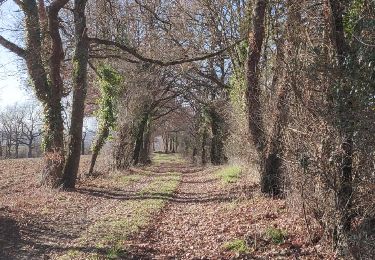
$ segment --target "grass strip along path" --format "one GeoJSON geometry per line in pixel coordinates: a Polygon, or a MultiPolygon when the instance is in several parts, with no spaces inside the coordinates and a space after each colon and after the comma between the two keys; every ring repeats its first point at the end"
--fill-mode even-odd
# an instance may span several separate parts
{"type": "MultiPolygon", "coordinates": [[[[0,259],[173,259],[315,259],[314,248],[303,229],[303,221],[287,210],[284,200],[267,198],[259,194],[259,186],[253,180],[254,172],[244,172],[240,166],[201,167],[190,164],[178,155],[154,154],[152,166],[133,168],[124,172],[113,173],[82,182],[74,192],[59,192],[40,188],[29,181],[35,169],[29,173],[22,171],[5,173],[11,175],[19,175],[16,183],[3,188],[0,200],[0,259]]],[[[34,161],[21,161],[20,168],[29,169],[34,161]]],[[[8,166],[2,164],[3,170],[8,166]]]]}

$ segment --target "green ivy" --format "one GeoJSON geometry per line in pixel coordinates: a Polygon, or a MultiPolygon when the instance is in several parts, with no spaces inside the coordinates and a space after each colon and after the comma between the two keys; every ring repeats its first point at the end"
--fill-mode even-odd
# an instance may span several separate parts
{"type": "Polygon", "coordinates": [[[358,21],[360,17],[360,15],[364,7],[364,0],[353,0],[350,6],[345,14],[343,22],[344,24],[344,29],[346,34],[350,37],[352,37],[355,28],[358,21]]]}
{"type": "Polygon", "coordinates": [[[100,97],[98,101],[99,109],[95,112],[99,122],[99,133],[114,129],[116,125],[118,111],[117,110],[117,103],[118,99],[121,89],[120,87],[123,80],[122,76],[114,69],[110,66],[105,64],[101,64],[98,70],[99,80],[100,97]]]}
{"type": "Polygon", "coordinates": [[[246,91],[245,66],[245,62],[247,58],[248,50],[248,42],[244,40],[236,49],[236,57],[234,67],[234,71],[230,79],[230,89],[229,94],[232,105],[237,112],[242,113],[246,113],[246,91]]]}

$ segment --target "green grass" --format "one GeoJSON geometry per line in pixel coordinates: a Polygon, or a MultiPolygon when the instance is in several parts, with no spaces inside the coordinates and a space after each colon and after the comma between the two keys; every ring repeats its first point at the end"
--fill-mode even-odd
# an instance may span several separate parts
{"type": "Polygon", "coordinates": [[[171,154],[158,153],[154,153],[154,154],[152,157],[152,162],[156,165],[158,165],[168,163],[184,163],[185,161],[185,160],[181,155],[176,153],[175,154],[169,153],[171,154]]]}
{"type": "MultiPolygon", "coordinates": [[[[87,230],[75,243],[79,246],[93,246],[97,248],[97,252],[88,254],[80,251],[73,252],[69,252],[59,259],[121,259],[125,252],[123,245],[126,242],[130,235],[135,233],[148,224],[154,214],[160,210],[165,204],[169,196],[173,194],[180,181],[181,173],[167,173],[158,175],[145,187],[138,192],[139,196],[149,195],[145,198],[120,201],[118,205],[113,208],[109,208],[107,212],[92,225],[87,230]],[[104,256],[99,252],[106,252],[104,256]]],[[[128,175],[116,177],[119,182],[129,183],[140,179],[141,175],[128,175]]]]}
{"type": "Polygon", "coordinates": [[[228,184],[237,182],[238,178],[239,179],[242,172],[242,170],[240,166],[233,165],[231,166],[226,166],[218,170],[217,174],[220,178],[224,184],[228,184]]]}
{"type": "Polygon", "coordinates": [[[134,182],[139,181],[142,177],[141,175],[134,174],[132,175],[119,176],[117,180],[121,182],[121,184],[126,185],[132,182],[134,182]]]}
{"type": "Polygon", "coordinates": [[[269,227],[266,231],[265,233],[268,238],[274,243],[277,244],[279,244],[283,243],[287,235],[286,231],[273,227],[269,227]]]}
{"type": "Polygon", "coordinates": [[[165,176],[159,176],[147,186],[143,189],[140,192],[141,195],[151,195],[156,194],[154,195],[162,194],[166,196],[168,196],[172,195],[175,190],[180,182],[181,176],[179,173],[167,173],[167,175],[165,176]]]}
{"type": "Polygon", "coordinates": [[[224,249],[230,251],[238,253],[245,253],[249,252],[249,248],[244,240],[240,239],[234,239],[236,240],[229,241],[227,242],[223,245],[224,249]]]}

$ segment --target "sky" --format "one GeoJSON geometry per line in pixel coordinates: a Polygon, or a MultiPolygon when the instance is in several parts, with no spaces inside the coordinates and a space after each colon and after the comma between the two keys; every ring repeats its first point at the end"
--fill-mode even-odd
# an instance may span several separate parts
{"type": "MultiPolygon", "coordinates": [[[[31,95],[26,92],[23,87],[25,80],[25,71],[21,68],[24,66],[23,61],[18,58],[18,57],[1,46],[0,47],[0,108],[16,103],[16,102],[21,103],[30,99],[31,95]]],[[[12,1],[7,1],[0,6],[0,35],[17,43],[22,45],[22,33],[16,30],[19,19],[19,12],[17,12],[17,8],[12,1]]]]}

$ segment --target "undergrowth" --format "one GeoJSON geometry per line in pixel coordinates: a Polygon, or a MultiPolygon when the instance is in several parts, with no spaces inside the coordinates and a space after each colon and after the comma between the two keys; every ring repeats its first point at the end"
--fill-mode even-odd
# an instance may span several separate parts
{"type": "Polygon", "coordinates": [[[226,166],[220,169],[217,173],[220,178],[224,184],[228,184],[237,182],[238,178],[239,179],[242,172],[241,166],[233,165],[231,166],[226,166]]]}
{"type": "Polygon", "coordinates": [[[269,227],[266,231],[266,235],[272,242],[276,244],[280,244],[283,243],[287,235],[286,231],[273,227],[269,227]]]}
{"type": "Polygon", "coordinates": [[[249,252],[249,248],[244,240],[240,239],[234,239],[236,240],[229,241],[224,244],[224,249],[230,251],[238,253],[245,253],[249,252]]]}

